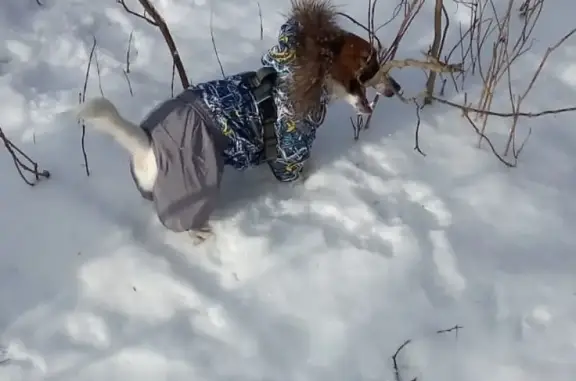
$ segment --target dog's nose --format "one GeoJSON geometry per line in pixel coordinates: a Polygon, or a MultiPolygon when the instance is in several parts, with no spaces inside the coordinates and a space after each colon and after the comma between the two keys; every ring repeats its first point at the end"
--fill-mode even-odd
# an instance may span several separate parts
{"type": "Polygon", "coordinates": [[[394,89],[395,92],[399,92],[402,88],[398,82],[393,78],[390,75],[388,78],[390,82],[390,83],[394,89]]]}
{"type": "Polygon", "coordinates": [[[389,97],[393,97],[395,95],[395,91],[393,89],[387,88],[386,88],[383,93],[384,96],[389,97]]]}
{"type": "Polygon", "coordinates": [[[388,76],[388,81],[384,85],[384,83],[376,87],[377,92],[384,95],[386,97],[392,97],[402,89],[402,88],[398,82],[392,78],[393,77],[388,76]]]}

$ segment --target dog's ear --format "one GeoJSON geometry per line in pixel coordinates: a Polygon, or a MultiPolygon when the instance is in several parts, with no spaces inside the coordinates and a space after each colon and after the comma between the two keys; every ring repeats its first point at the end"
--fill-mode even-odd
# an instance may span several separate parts
{"type": "Polygon", "coordinates": [[[402,90],[401,85],[388,74],[383,75],[380,71],[381,68],[376,47],[371,45],[368,41],[352,33],[348,33],[343,37],[343,41],[339,56],[335,58],[334,71],[335,77],[341,84],[343,79],[348,79],[354,72],[354,76],[364,88],[371,87],[375,88],[377,92],[387,97],[391,97],[402,90]]]}
{"type": "Polygon", "coordinates": [[[378,66],[375,53],[371,52],[371,46],[367,41],[352,33],[344,33],[338,41],[334,41],[333,47],[334,57],[333,64],[330,72],[332,79],[341,84],[351,94],[355,94],[359,95],[364,93],[363,83],[372,77],[378,70],[378,66]]]}
{"type": "Polygon", "coordinates": [[[347,32],[341,39],[341,46],[336,59],[338,65],[345,68],[350,74],[359,79],[360,82],[363,83],[372,78],[377,72],[379,68],[376,51],[372,45],[364,39],[352,33],[347,32]]]}

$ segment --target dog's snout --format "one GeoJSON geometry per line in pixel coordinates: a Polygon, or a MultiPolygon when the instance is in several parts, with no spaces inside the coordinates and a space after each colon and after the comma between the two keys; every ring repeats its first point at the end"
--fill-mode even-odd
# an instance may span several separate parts
{"type": "Polygon", "coordinates": [[[397,92],[401,91],[402,87],[400,85],[396,80],[391,77],[388,77],[390,83],[394,89],[395,92],[397,92]]]}
{"type": "Polygon", "coordinates": [[[391,77],[389,76],[387,77],[388,81],[382,86],[377,86],[377,91],[384,95],[386,97],[393,97],[396,93],[400,92],[402,88],[398,82],[391,77]]]}

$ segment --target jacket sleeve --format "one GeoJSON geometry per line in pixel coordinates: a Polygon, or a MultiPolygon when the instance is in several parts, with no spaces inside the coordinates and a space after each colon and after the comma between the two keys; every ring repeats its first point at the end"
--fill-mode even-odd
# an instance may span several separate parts
{"type": "Polygon", "coordinates": [[[310,156],[312,145],[315,139],[316,129],[304,122],[296,122],[288,118],[280,118],[276,124],[278,140],[278,156],[276,159],[269,161],[269,165],[276,179],[283,182],[290,182],[298,179],[306,162],[310,156]]]}
{"type": "MultiPolygon", "coordinates": [[[[278,154],[277,158],[268,162],[272,172],[276,179],[283,182],[290,182],[298,179],[306,162],[310,156],[312,145],[316,136],[316,130],[322,122],[326,111],[326,101],[323,99],[317,113],[313,113],[302,118],[295,118],[290,105],[287,88],[283,85],[278,85],[275,90],[275,95],[278,112],[278,118],[275,124],[276,134],[278,141],[278,154]]],[[[279,73],[279,77],[286,79],[292,75],[293,61],[295,56],[296,34],[299,26],[294,19],[290,19],[280,27],[277,44],[267,51],[262,58],[262,65],[273,67],[279,73]]]]}
{"type": "MultiPolygon", "coordinates": [[[[283,182],[290,182],[298,179],[304,164],[310,155],[310,148],[312,141],[301,131],[297,122],[293,120],[291,113],[288,108],[288,101],[287,89],[282,86],[279,86],[275,89],[278,109],[278,119],[275,125],[278,142],[278,154],[277,158],[268,162],[271,170],[276,179],[283,182]]],[[[261,61],[263,65],[273,67],[280,77],[290,77],[291,73],[291,65],[295,54],[294,49],[296,45],[295,36],[298,26],[294,19],[290,19],[281,26],[278,36],[278,42],[264,54],[261,61]]]]}

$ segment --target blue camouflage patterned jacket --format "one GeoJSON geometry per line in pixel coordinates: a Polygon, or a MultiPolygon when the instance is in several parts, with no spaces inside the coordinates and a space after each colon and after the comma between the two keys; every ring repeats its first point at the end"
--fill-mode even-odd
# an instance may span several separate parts
{"type": "MultiPolygon", "coordinates": [[[[273,67],[278,73],[278,84],[273,92],[278,114],[275,126],[278,141],[277,146],[278,156],[268,163],[275,177],[280,181],[286,182],[298,179],[304,164],[309,157],[312,146],[316,136],[316,130],[321,124],[325,116],[328,96],[324,91],[322,102],[316,110],[300,120],[295,118],[287,94],[287,81],[291,80],[295,41],[295,33],[299,24],[289,19],[280,29],[277,45],[273,46],[262,58],[262,65],[273,67]]],[[[240,75],[232,75],[225,78],[195,85],[191,87],[200,91],[205,102],[214,115],[224,135],[228,137],[229,143],[224,153],[225,163],[240,170],[259,165],[265,162],[262,128],[255,100],[248,86],[242,82],[240,75]]]]}

